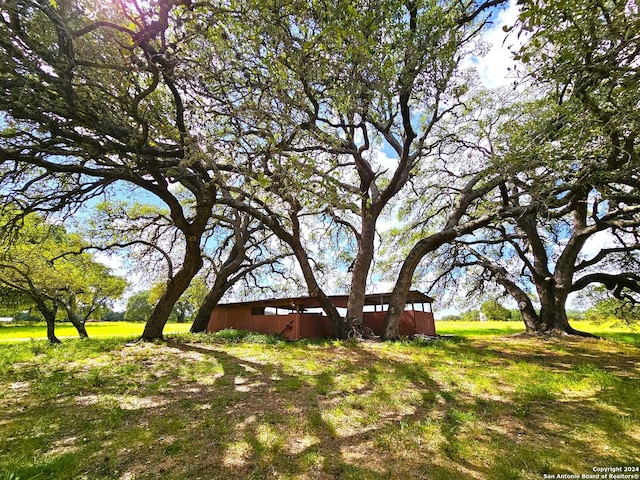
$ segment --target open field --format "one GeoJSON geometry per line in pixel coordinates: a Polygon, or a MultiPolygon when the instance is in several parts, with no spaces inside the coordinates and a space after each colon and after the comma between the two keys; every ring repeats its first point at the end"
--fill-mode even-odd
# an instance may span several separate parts
{"type": "MultiPolygon", "coordinates": [[[[468,337],[481,337],[516,334],[524,331],[524,325],[520,322],[458,322],[436,321],[436,326],[438,334],[450,334],[468,337]]],[[[616,322],[597,324],[585,321],[572,321],[571,324],[576,329],[609,339],[613,339],[633,344],[640,347],[640,326],[635,328],[620,324],[616,322]]]]}
{"type": "MultiPolygon", "coordinates": [[[[524,331],[524,325],[520,322],[464,322],[436,321],[436,326],[438,333],[446,335],[455,335],[467,337],[480,337],[515,334],[524,331]]],[[[144,322],[89,322],[86,327],[90,337],[117,337],[134,338],[140,336],[144,328],[144,322]]],[[[640,329],[633,329],[629,327],[612,324],[595,324],[588,322],[571,322],[575,328],[607,338],[625,341],[640,346],[640,329]]],[[[15,340],[46,339],[46,327],[45,322],[39,323],[25,323],[17,325],[12,323],[0,323],[0,342],[7,342],[15,340]]],[[[69,322],[56,323],[56,333],[59,338],[77,338],[77,332],[69,322]]],[[[175,334],[188,332],[190,323],[168,323],[165,328],[165,334],[175,334]]]]}
{"type": "MultiPolygon", "coordinates": [[[[142,322],[90,322],[85,325],[90,337],[136,337],[142,334],[145,324],[142,322]]],[[[11,323],[0,323],[0,342],[18,339],[24,340],[27,339],[46,339],[46,324],[42,322],[40,323],[25,323],[18,325],[11,323]]],[[[60,322],[56,324],[56,336],[61,339],[64,338],[78,338],[77,330],[68,322],[60,322]]],[[[190,324],[186,323],[168,323],[164,330],[167,334],[188,332],[190,324]]]]}
{"type": "MultiPolygon", "coordinates": [[[[595,467],[638,466],[640,455],[640,356],[637,333],[626,333],[635,343],[590,339],[542,341],[475,332],[448,340],[419,343],[282,342],[262,335],[228,331],[215,335],[176,334],[166,343],[127,343],[119,337],[70,340],[51,348],[43,340],[0,345],[0,479],[268,479],[542,479],[544,474],[592,474],[595,467]]],[[[457,328],[459,334],[471,327],[441,323],[440,331],[457,328]]]]}

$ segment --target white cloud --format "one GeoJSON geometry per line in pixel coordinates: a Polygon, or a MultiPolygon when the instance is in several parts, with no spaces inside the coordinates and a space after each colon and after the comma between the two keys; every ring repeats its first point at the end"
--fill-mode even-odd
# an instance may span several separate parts
{"type": "Polygon", "coordinates": [[[116,255],[108,254],[101,252],[96,252],[93,256],[94,260],[110,268],[113,272],[117,272],[116,274],[123,275],[121,274],[127,273],[123,263],[122,258],[116,255]]]}
{"type": "Polygon", "coordinates": [[[398,166],[399,161],[397,156],[390,146],[386,142],[382,148],[376,146],[371,151],[371,162],[375,171],[376,167],[378,172],[386,171],[390,174],[392,174],[398,166]]]}
{"type": "Polygon", "coordinates": [[[519,13],[519,8],[514,0],[510,0],[507,8],[499,12],[491,29],[487,30],[483,38],[486,43],[489,47],[487,54],[482,57],[476,57],[475,64],[484,85],[489,88],[494,88],[510,84],[514,82],[513,72],[509,72],[509,68],[513,68],[516,62],[513,58],[513,51],[517,49],[523,43],[524,37],[519,38],[513,33],[509,34],[503,31],[503,26],[512,27],[515,23],[519,13]]]}
{"type": "Polygon", "coordinates": [[[592,258],[599,253],[601,249],[614,247],[616,243],[615,237],[608,231],[600,231],[588,238],[581,251],[581,256],[586,259],[592,258]]]}

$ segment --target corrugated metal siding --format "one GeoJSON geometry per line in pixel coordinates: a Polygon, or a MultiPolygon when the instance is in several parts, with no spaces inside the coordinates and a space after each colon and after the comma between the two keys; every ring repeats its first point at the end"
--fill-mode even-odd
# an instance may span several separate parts
{"type": "Polygon", "coordinates": [[[282,334],[286,336],[292,333],[295,338],[295,334],[297,315],[295,314],[290,315],[247,315],[241,318],[236,318],[231,322],[229,322],[229,327],[237,329],[243,329],[268,334],[272,334],[277,335],[282,334]]]}
{"type": "Polygon", "coordinates": [[[207,331],[212,332],[230,328],[253,331],[267,334],[280,335],[290,340],[295,340],[303,338],[327,338],[335,335],[333,327],[328,318],[320,314],[300,314],[294,313],[283,315],[251,315],[251,307],[234,306],[220,306],[215,308],[208,325],[207,331]]]}
{"type": "Polygon", "coordinates": [[[368,327],[372,329],[375,335],[381,335],[382,331],[382,326],[386,312],[379,311],[381,312],[363,312],[363,324],[368,327]]]}
{"type": "MultiPolygon", "coordinates": [[[[402,315],[399,326],[399,334],[403,336],[408,336],[416,334],[435,335],[435,326],[433,314],[428,312],[415,311],[411,310],[405,310],[402,315]]],[[[364,325],[372,329],[376,335],[381,335],[383,322],[386,312],[365,312],[363,315],[363,321],[364,325]]]]}
{"type": "Polygon", "coordinates": [[[335,336],[335,331],[331,322],[328,317],[324,316],[321,314],[300,314],[299,333],[298,339],[305,338],[329,338],[335,336]]]}
{"type": "MultiPolygon", "coordinates": [[[[335,336],[335,330],[329,319],[321,314],[302,314],[294,313],[283,315],[251,315],[251,306],[239,305],[220,305],[213,310],[207,331],[212,332],[230,328],[241,330],[248,330],[262,333],[280,335],[290,340],[295,340],[305,338],[326,338],[335,336]]],[[[399,327],[399,334],[405,336],[416,334],[436,335],[433,313],[405,310],[402,315],[399,327]]],[[[383,322],[386,312],[380,311],[378,312],[364,312],[363,317],[364,324],[373,330],[376,335],[381,335],[383,322]]]]}
{"type": "Polygon", "coordinates": [[[398,330],[399,335],[404,336],[410,336],[418,333],[416,328],[415,319],[415,311],[411,310],[404,310],[401,317],[399,325],[398,330]]]}
{"type": "Polygon", "coordinates": [[[416,333],[427,335],[435,336],[436,332],[434,318],[433,313],[427,312],[415,311],[414,314],[416,329],[416,333]]]}

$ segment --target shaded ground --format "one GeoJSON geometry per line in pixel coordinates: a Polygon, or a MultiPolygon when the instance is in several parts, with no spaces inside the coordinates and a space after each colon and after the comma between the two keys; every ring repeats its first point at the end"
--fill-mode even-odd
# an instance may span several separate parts
{"type": "Polygon", "coordinates": [[[210,337],[183,335],[165,344],[125,344],[116,340],[73,341],[53,349],[41,343],[0,347],[3,359],[0,386],[0,400],[4,406],[0,424],[0,470],[22,480],[35,478],[140,479],[162,478],[441,479],[541,479],[545,473],[593,473],[593,467],[633,466],[640,457],[640,350],[629,344],[599,340],[542,341],[533,339],[499,338],[458,339],[420,344],[398,343],[282,343],[258,335],[237,343],[210,337]]]}

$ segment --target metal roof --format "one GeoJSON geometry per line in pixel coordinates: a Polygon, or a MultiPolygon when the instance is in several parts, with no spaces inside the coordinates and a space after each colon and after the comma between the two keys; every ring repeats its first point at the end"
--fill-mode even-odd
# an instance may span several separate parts
{"type": "MultiPolygon", "coordinates": [[[[241,305],[253,307],[273,307],[296,310],[296,306],[313,307],[321,307],[316,297],[304,296],[306,297],[294,297],[237,302],[224,303],[218,304],[218,307],[229,306],[239,306],[241,305]]],[[[381,305],[388,304],[391,296],[391,292],[385,293],[365,294],[365,305],[381,305]]],[[[434,303],[433,298],[417,290],[411,290],[407,297],[407,304],[416,303],[434,303]]],[[[345,308],[348,301],[348,295],[330,295],[329,298],[335,306],[345,308]]]]}

